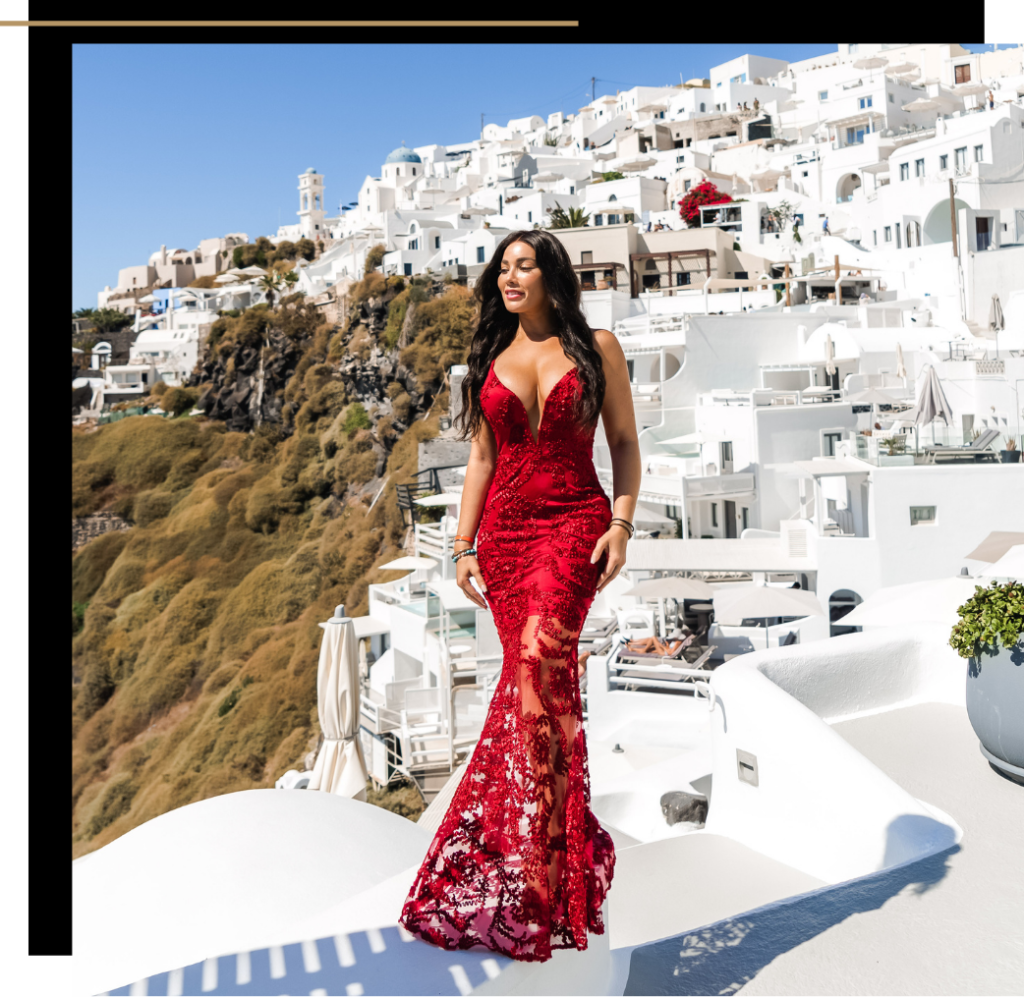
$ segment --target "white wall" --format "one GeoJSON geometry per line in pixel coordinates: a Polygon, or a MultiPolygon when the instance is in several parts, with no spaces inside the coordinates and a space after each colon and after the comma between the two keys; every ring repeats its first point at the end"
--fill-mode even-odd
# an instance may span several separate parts
{"type": "Polygon", "coordinates": [[[705,832],[725,835],[790,866],[833,884],[919,858],[952,845],[962,835],[959,828],[899,787],[820,719],[925,700],[963,704],[964,664],[934,630],[915,630],[896,638],[889,630],[883,633],[863,633],[743,655],[716,669],[711,681],[717,704],[712,716],[712,794],[705,832]],[[756,756],[759,783],[756,787],[738,778],[738,749],[756,756]]]}

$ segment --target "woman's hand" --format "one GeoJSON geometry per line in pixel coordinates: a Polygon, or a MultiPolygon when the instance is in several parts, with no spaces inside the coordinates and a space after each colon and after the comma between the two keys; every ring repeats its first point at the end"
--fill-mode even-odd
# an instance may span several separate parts
{"type": "Polygon", "coordinates": [[[457,584],[471,601],[482,608],[487,609],[488,605],[479,592],[487,592],[487,587],[480,570],[477,559],[470,554],[459,558],[456,564],[456,570],[457,584]],[[479,591],[472,585],[472,579],[476,579],[479,587],[479,591]]]}
{"type": "Polygon", "coordinates": [[[605,534],[598,540],[591,557],[591,564],[597,563],[603,551],[607,551],[608,557],[606,567],[598,581],[596,592],[602,591],[605,586],[618,575],[626,560],[626,545],[628,538],[627,530],[613,524],[605,534]]]}

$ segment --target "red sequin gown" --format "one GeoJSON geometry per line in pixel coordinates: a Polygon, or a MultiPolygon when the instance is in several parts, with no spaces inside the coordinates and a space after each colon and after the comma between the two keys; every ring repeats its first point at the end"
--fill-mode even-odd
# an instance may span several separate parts
{"type": "Polygon", "coordinates": [[[478,560],[503,650],[502,671],[473,757],[428,852],[402,911],[401,922],[412,934],[446,949],[490,949],[521,961],[545,961],[556,948],[587,949],[587,932],[604,933],[601,906],[611,882],[615,858],[612,840],[591,813],[587,758],[577,666],[577,641],[607,558],[589,564],[596,541],[610,527],[611,505],[597,478],[592,457],[594,430],[577,426],[571,408],[580,380],[572,367],[548,394],[535,440],[522,402],[494,374],[493,363],[481,392],[481,408],[496,437],[498,457],[477,535],[478,560]]]}

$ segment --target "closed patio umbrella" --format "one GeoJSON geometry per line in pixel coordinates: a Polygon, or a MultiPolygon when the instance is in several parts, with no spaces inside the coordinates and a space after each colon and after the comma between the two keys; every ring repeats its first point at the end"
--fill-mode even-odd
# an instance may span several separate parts
{"type": "Polygon", "coordinates": [[[896,361],[897,367],[895,375],[904,379],[904,384],[906,384],[907,372],[904,361],[901,345],[897,342],[896,347],[896,361]]]}
{"type": "Polygon", "coordinates": [[[357,640],[352,619],[345,616],[342,605],[337,607],[331,621],[319,624],[324,630],[320,651],[317,681],[318,716],[324,738],[315,762],[308,788],[366,801],[365,793],[368,776],[358,737],[358,722],[360,705],[359,670],[357,640]]]}
{"type": "Polygon", "coordinates": [[[830,334],[827,333],[825,343],[825,357],[826,361],[825,372],[830,378],[837,373],[837,369],[834,363],[834,348],[830,334]]]}
{"type": "Polygon", "coordinates": [[[988,325],[989,329],[995,331],[1002,331],[1005,327],[1004,317],[998,293],[992,293],[988,325]]]}
{"type": "Polygon", "coordinates": [[[941,418],[947,426],[951,424],[953,417],[952,409],[944,394],[935,367],[930,365],[926,369],[917,399],[917,404],[908,414],[908,418],[917,426],[928,424],[941,418]]]}

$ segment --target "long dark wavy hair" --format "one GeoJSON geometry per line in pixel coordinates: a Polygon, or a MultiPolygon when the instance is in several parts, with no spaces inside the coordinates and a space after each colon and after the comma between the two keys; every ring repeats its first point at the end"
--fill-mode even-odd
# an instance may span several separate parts
{"type": "Polygon", "coordinates": [[[560,240],[548,231],[535,229],[512,232],[499,244],[475,286],[475,295],[480,304],[480,318],[471,343],[467,364],[469,369],[462,382],[462,409],[455,421],[461,439],[471,438],[479,431],[482,419],[480,395],[492,361],[510,345],[518,331],[519,317],[507,309],[497,282],[505,250],[514,242],[523,242],[533,248],[545,290],[553,305],[563,351],[576,365],[581,391],[575,402],[574,416],[581,425],[588,425],[596,421],[603,405],[605,381],[601,357],[594,345],[593,332],[581,310],[581,285],[567,252],[560,240]]]}

